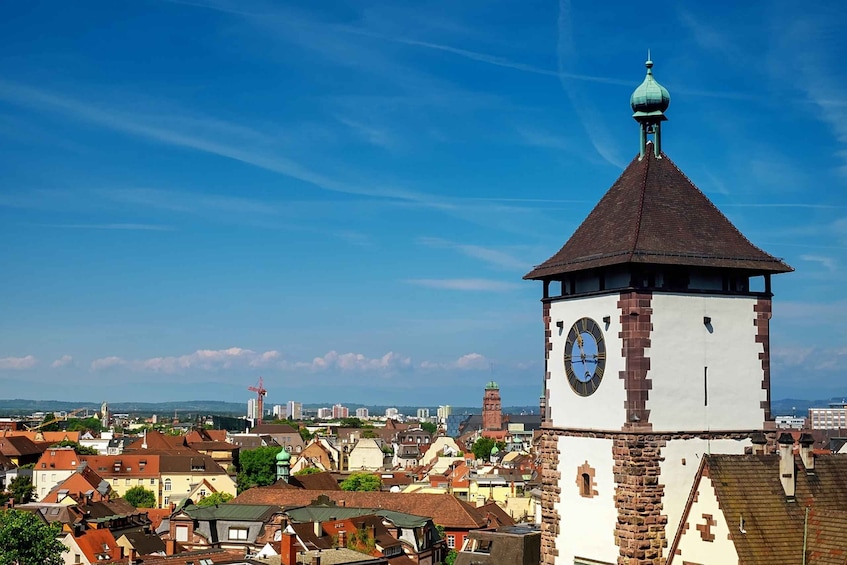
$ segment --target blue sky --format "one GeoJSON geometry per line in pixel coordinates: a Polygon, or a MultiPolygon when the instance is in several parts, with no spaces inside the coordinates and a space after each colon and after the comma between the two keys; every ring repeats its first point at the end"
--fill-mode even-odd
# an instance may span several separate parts
{"type": "Polygon", "coordinates": [[[757,3],[507,2],[277,2],[210,0],[111,2],[33,2],[8,2],[0,22],[0,156],[0,374],[3,397],[108,401],[208,399],[247,401],[250,387],[263,375],[270,401],[479,405],[485,381],[498,380],[505,405],[537,404],[543,371],[540,284],[520,277],[559,248],[638,151],[637,127],[627,103],[643,76],[646,51],[652,49],[655,76],[672,93],[662,148],[753,242],[794,266],[797,272],[775,277],[772,334],[773,396],[809,398],[847,395],[841,368],[847,357],[847,301],[844,297],[847,189],[847,14],[838,3],[757,3]]]}

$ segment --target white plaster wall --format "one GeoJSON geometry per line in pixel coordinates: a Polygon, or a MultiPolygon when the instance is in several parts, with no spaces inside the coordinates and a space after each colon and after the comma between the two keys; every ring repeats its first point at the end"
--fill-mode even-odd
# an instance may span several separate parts
{"type": "Polygon", "coordinates": [[[353,449],[350,453],[348,461],[348,467],[350,471],[363,470],[376,470],[382,468],[384,459],[384,454],[376,440],[369,438],[363,438],[358,441],[353,449]]]}
{"type": "Polygon", "coordinates": [[[559,464],[557,469],[560,474],[560,501],[554,505],[560,517],[560,531],[555,543],[559,554],[557,562],[564,564],[573,563],[575,555],[613,563],[617,561],[618,549],[614,542],[614,532],[617,515],[614,500],[615,485],[613,471],[612,439],[567,437],[559,437],[558,443],[559,455],[559,464]],[[581,497],[577,478],[578,470],[586,461],[595,469],[594,488],[598,494],[592,498],[581,497]]]}
{"type": "Polygon", "coordinates": [[[653,294],[651,347],[646,353],[650,359],[648,377],[653,382],[647,405],[654,431],[713,430],[745,430],[761,428],[765,415],[760,403],[768,397],[762,388],[763,372],[759,355],[764,349],[755,339],[757,330],[753,323],[755,298],[666,294],[653,294]],[[704,406],[704,367],[708,367],[708,406],[704,406]],[[703,321],[705,315],[711,318],[713,332],[709,332],[703,321]]]}
{"type": "MultiPolygon", "coordinates": [[[[728,539],[729,529],[718,503],[711,480],[704,476],[699,485],[698,501],[693,504],[688,519],[689,527],[681,539],[678,547],[681,551],[680,555],[676,556],[672,563],[681,564],[685,562],[699,563],[706,565],[723,565],[731,563],[738,563],[738,556],[733,543],[728,539]],[[699,524],[705,524],[704,514],[710,514],[718,524],[711,527],[711,532],[715,537],[714,541],[708,543],[702,539],[700,530],[695,527],[699,524]]],[[[734,526],[736,533],[740,524],[734,526]]]]}
{"type": "Polygon", "coordinates": [[[626,398],[623,382],[618,373],[626,368],[621,354],[622,344],[619,335],[621,328],[618,306],[619,294],[615,294],[559,301],[551,304],[550,313],[551,318],[552,346],[547,368],[551,375],[547,383],[551,421],[555,427],[571,429],[619,430],[626,420],[624,405],[626,398]],[[565,374],[563,357],[565,341],[572,325],[582,317],[592,318],[604,330],[607,360],[603,379],[598,388],[590,397],[579,396],[571,389],[565,374]],[[610,316],[610,324],[607,329],[602,319],[610,316]],[[564,322],[561,331],[556,324],[557,320],[564,322]]]}
{"type": "Polygon", "coordinates": [[[745,447],[752,446],[750,439],[742,440],[722,439],[708,441],[698,438],[671,440],[662,450],[661,455],[663,459],[660,464],[660,481],[664,486],[663,508],[668,518],[666,533],[669,545],[672,542],[677,529],[694,481],[695,476],[704,454],[743,454],[745,447]]]}

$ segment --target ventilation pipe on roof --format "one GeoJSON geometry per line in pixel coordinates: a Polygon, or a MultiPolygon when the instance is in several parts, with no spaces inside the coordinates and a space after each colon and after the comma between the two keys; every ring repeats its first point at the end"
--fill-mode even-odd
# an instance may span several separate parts
{"type": "Polygon", "coordinates": [[[793,447],[794,441],[790,433],[782,433],[778,438],[780,462],[779,464],[780,480],[786,496],[787,501],[792,502],[795,500],[795,471],[793,447]]]}
{"type": "Polygon", "coordinates": [[[815,457],[812,451],[812,446],[814,443],[814,437],[809,433],[804,433],[799,437],[800,449],[800,455],[807,473],[812,475],[815,471],[815,457]]]}

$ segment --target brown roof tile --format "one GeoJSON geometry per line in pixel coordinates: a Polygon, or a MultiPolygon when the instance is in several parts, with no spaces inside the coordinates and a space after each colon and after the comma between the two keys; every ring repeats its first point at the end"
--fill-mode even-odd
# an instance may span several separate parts
{"type": "Polygon", "coordinates": [[[815,458],[815,474],[806,474],[801,458],[795,457],[796,481],[795,502],[787,501],[780,479],[779,455],[707,455],[700,471],[710,478],[722,510],[732,533],[732,537],[741,565],[768,565],[776,563],[799,563],[804,540],[805,510],[809,508],[807,539],[807,564],[812,565],[845,565],[847,561],[847,539],[844,534],[847,529],[847,455],[828,455],[815,458]],[[745,533],[737,532],[743,516],[745,533]]]}
{"type": "Polygon", "coordinates": [[[642,160],[634,159],[561,249],[557,253],[525,275],[524,279],[547,279],[566,273],[601,267],[630,263],[655,264],[738,269],[760,274],[788,272],[794,269],[753,245],[676,166],[666,155],[656,158],[650,149],[642,160]]]}
{"type": "Polygon", "coordinates": [[[447,494],[399,493],[342,491],[329,490],[323,491],[275,488],[271,487],[257,487],[248,490],[237,496],[230,504],[275,504],[281,506],[304,506],[310,504],[320,495],[324,495],[340,506],[363,508],[379,508],[423,516],[430,517],[435,524],[450,528],[469,529],[478,529],[486,526],[486,521],[474,507],[447,494]]]}

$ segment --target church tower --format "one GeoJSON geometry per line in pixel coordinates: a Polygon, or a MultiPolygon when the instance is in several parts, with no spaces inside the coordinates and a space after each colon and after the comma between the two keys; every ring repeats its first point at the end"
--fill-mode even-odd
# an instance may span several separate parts
{"type": "Polygon", "coordinates": [[[655,80],[648,60],[646,78],[631,96],[631,106],[640,131],[639,152],[561,249],[523,278],[542,281],[545,364],[541,455],[544,465],[542,507],[542,564],[663,564],[703,453],[743,453],[752,447],[751,436],[773,428],[770,409],[769,322],[771,315],[771,276],[793,269],[749,242],[662,151],[661,127],[670,101],[669,92],[655,80]]]}
{"type": "Polygon", "coordinates": [[[486,384],[483,400],[482,421],[482,426],[484,430],[502,430],[502,416],[501,399],[498,385],[495,381],[491,381],[486,384]]]}

